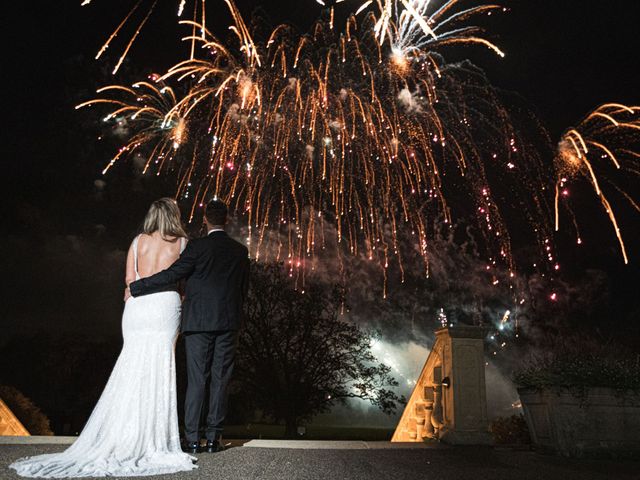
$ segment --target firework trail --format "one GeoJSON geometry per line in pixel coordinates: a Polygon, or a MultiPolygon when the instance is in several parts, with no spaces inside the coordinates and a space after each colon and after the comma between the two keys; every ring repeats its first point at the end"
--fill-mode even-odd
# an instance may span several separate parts
{"type": "MultiPolygon", "coordinates": [[[[611,172],[620,174],[629,181],[636,183],[633,187],[637,192],[637,181],[640,176],[640,107],[636,106],[631,107],[614,103],[602,105],[592,112],[574,128],[568,129],[563,135],[559,143],[555,163],[557,178],[555,193],[555,227],[557,232],[560,227],[560,199],[564,200],[577,232],[577,222],[568,202],[569,193],[568,184],[580,178],[587,180],[608,216],[616,235],[624,262],[628,263],[627,250],[618,221],[610,200],[610,194],[606,192],[611,189],[624,198],[636,211],[640,212],[640,206],[631,194],[619,187],[619,183],[611,180],[611,172]]],[[[582,242],[578,233],[578,244],[582,242]]]]}
{"type": "MultiPolygon", "coordinates": [[[[119,70],[134,43],[139,36],[142,30],[154,11],[159,0],[151,0],[147,3],[146,0],[137,0],[133,7],[113,31],[98,52],[95,58],[98,59],[105,53],[124,28],[130,23],[135,21],[137,12],[142,12],[136,28],[126,45],[123,52],[120,56],[112,72],[115,75],[119,70]],[[145,7],[147,8],[144,14],[145,7]]],[[[193,15],[193,22],[199,21],[202,28],[200,31],[202,35],[206,24],[206,0],[179,0],[177,8],[177,16],[181,18],[190,4],[193,15]]],[[[195,49],[195,40],[191,41],[191,51],[190,58],[194,59],[195,49]]],[[[87,6],[91,4],[93,0],[84,0],[80,6],[87,6]]],[[[196,28],[194,23],[192,35],[195,39],[196,34],[196,28]]]]}
{"type": "Polygon", "coordinates": [[[544,190],[539,180],[540,163],[525,154],[526,146],[519,138],[509,115],[481,70],[466,62],[450,65],[436,50],[451,43],[482,44],[478,27],[464,27],[461,22],[495,10],[492,5],[460,10],[458,1],[450,1],[431,13],[431,1],[375,3],[381,11],[366,11],[368,3],[337,32],[331,21],[318,21],[309,34],[301,35],[288,26],[279,24],[266,39],[256,42],[232,0],[225,0],[233,19],[231,45],[218,40],[202,23],[186,20],[180,22],[193,33],[183,39],[196,45],[199,54],[179,63],[157,79],[158,86],[173,82],[186,93],[152,111],[147,108],[167,95],[156,89],[151,96],[133,95],[127,87],[108,87],[103,96],[82,106],[112,102],[114,109],[108,118],[140,124],[140,130],[111,161],[107,169],[134,150],[147,154],[147,167],[172,172],[178,179],[178,197],[191,201],[191,219],[210,196],[220,197],[247,220],[252,253],[258,259],[266,251],[304,270],[306,262],[324,250],[347,251],[378,263],[386,274],[393,258],[403,278],[403,254],[412,257],[415,245],[428,274],[428,248],[431,225],[435,220],[451,226],[454,217],[471,215],[477,219],[491,266],[500,263],[513,271],[510,236],[501,212],[501,203],[517,204],[516,197],[536,206],[525,213],[535,228],[538,242],[547,241],[544,190]],[[401,236],[411,237],[409,249],[401,236]]]}

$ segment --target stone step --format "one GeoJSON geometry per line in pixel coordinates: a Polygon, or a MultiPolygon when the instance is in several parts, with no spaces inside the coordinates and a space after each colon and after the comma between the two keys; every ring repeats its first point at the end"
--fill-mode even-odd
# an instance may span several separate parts
{"type": "Polygon", "coordinates": [[[382,441],[331,441],[324,440],[320,441],[308,440],[251,440],[243,445],[246,448],[265,448],[288,449],[306,449],[313,450],[322,449],[345,450],[391,449],[442,448],[448,447],[438,444],[420,442],[394,443],[382,441]]]}

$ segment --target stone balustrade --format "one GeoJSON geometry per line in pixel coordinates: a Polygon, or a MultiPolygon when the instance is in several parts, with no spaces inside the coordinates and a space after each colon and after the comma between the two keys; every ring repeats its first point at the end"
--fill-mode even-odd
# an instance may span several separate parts
{"type": "Polygon", "coordinates": [[[486,407],[486,394],[483,345],[484,331],[481,327],[465,326],[454,326],[437,330],[435,343],[429,355],[395,432],[391,442],[418,442],[432,440],[438,440],[452,444],[481,445],[490,444],[492,440],[488,430],[488,421],[486,407]]]}
{"type": "Polygon", "coordinates": [[[29,436],[30,434],[1,398],[0,400],[0,436],[29,436]]]}

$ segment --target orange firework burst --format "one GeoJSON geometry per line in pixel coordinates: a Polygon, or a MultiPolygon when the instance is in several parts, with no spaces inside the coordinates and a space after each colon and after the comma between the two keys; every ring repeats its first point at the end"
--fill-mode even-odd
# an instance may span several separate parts
{"type": "Polygon", "coordinates": [[[556,231],[560,228],[559,209],[560,199],[569,195],[567,186],[570,181],[577,178],[584,178],[589,182],[611,222],[619,243],[624,262],[628,263],[627,251],[619,224],[609,198],[609,194],[605,193],[608,187],[620,194],[635,210],[640,212],[640,207],[635,199],[606,176],[607,172],[614,171],[620,172],[633,179],[637,179],[640,173],[640,107],[631,107],[614,103],[602,105],[588,115],[577,127],[568,129],[564,134],[559,144],[555,164],[558,176],[555,193],[556,231]]]}
{"type": "Polygon", "coordinates": [[[106,104],[116,108],[103,118],[104,122],[116,121],[127,126],[135,131],[127,143],[122,146],[103,171],[104,175],[121,157],[131,155],[141,149],[150,151],[144,170],[145,174],[153,163],[158,173],[162,171],[163,167],[171,161],[188,137],[187,120],[183,114],[173,89],[159,82],[157,76],[153,76],[149,81],[139,82],[130,87],[115,85],[104,87],[98,90],[99,94],[114,93],[121,94],[116,98],[102,98],[82,103],[76,109],[98,104],[106,104]]]}
{"type": "Polygon", "coordinates": [[[136,126],[138,132],[109,165],[135,150],[148,154],[147,166],[176,173],[179,198],[191,200],[191,216],[209,197],[217,196],[246,218],[253,255],[269,252],[305,269],[305,261],[326,248],[343,249],[379,262],[385,273],[393,256],[402,272],[402,255],[413,255],[413,245],[428,269],[427,248],[433,221],[451,224],[456,213],[475,215],[493,266],[498,260],[513,269],[510,239],[500,208],[505,186],[515,184],[506,201],[512,205],[519,194],[538,207],[527,213],[540,238],[548,240],[544,227],[538,164],[527,155],[508,114],[482,72],[468,62],[448,64],[437,51],[438,46],[454,43],[478,44],[478,29],[455,23],[492,10],[482,7],[454,12],[459,1],[447,1],[447,11],[428,12],[429,2],[401,2],[407,8],[349,17],[344,30],[336,33],[332,21],[316,23],[309,34],[301,35],[286,25],[279,25],[263,41],[256,41],[232,1],[225,0],[235,22],[230,28],[237,40],[231,45],[222,43],[199,22],[181,21],[192,33],[183,40],[197,44],[196,56],[179,63],[157,79],[156,86],[173,82],[187,93],[153,110],[147,110],[168,95],[152,85],[148,98],[127,87],[108,87],[111,92],[121,91],[128,99],[102,98],[82,104],[110,103],[116,107],[109,117],[129,121],[146,119],[136,126]],[[412,237],[408,250],[400,235],[412,237]]]}

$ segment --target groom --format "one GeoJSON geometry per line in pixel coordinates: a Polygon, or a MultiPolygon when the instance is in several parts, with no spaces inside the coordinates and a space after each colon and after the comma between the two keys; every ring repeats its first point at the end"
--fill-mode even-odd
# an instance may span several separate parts
{"type": "Polygon", "coordinates": [[[199,451],[199,424],[205,396],[206,381],[210,380],[208,413],[206,421],[206,451],[213,453],[223,450],[221,438],[227,407],[227,387],[233,371],[235,351],[243,314],[243,304],[247,296],[250,263],[247,248],[227,235],[224,230],[227,220],[227,206],[221,201],[213,200],[206,206],[205,219],[208,235],[199,239],[191,240],[180,257],[171,267],[157,274],[130,284],[130,294],[135,297],[156,292],[164,286],[173,284],[187,277],[185,298],[183,303],[181,331],[185,340],[187,367],[187,388],[185,404],[185,451],[192,453],[199,451]]]}

